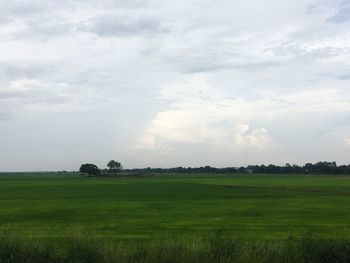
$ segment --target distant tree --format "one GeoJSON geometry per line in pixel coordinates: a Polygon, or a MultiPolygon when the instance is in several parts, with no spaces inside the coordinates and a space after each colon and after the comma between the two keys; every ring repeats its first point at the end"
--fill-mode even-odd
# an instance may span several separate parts
{"type": "Polygon", "coordinates": [[[243,167],[239,167],[238,170],[238,172],[243,173],[246,171],[246,168],[242,166],[243,167]]]}
{"type": "Polygon", "coordinates": [[[96,165],[87,163],[88,164],[82,164],[79,170],[81,173],[85,173],[89,175],[89,176],[93,176],[94,175],[96,176],[100,175],[100,171],[98,167],[96,165]]]}
{"type": "Polygon", "coordinates": [[[108,162],[107,167],[108,167],[110,172],[115,176],[116,176],[118,172],[122,170],[123,167],[122,167],[121,163],[118,162],[114,160],[112,160],[108,162]]]}

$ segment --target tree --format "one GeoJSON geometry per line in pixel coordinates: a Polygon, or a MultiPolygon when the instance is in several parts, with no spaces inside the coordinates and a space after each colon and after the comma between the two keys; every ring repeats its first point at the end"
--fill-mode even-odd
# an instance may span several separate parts
{"type": "Polygon", "coordinates": [[[122,170],[123,167],[120,165],[122,164],[114,160],[112,160],[108,162],[107,166],[112,174],[114,174],[114,176],[116,176],[118,172],[122,170]]]}
{"type": "Polygon", "coordinates": [[[85,173],[89,175],[89,176],[96,175],[96,176],[100,175],[100,171],[98,167],[96,165],[87,163],[86,164],[82,164],[79,170],[81,173],[85,173]]]}

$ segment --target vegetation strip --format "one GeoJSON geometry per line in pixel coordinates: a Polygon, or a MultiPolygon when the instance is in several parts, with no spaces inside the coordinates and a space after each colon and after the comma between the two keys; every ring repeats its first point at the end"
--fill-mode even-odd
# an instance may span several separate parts
{"type": "Polygon", "coordinates": [[[250,242],[233,239],[224,239],[218,234],[209,239],[203,240],[185,238],[178,240],[161,239],[150,242],[144,242],[124,243],[109,239],[94,238],[90,235],[79,234],[75,233],[55,243],[48,240],[28,240],[9,235],[1,235],[0,240],[0,262],[13,263],[74,263],[113,263],[117,262],[134,263],[144,262],[151,263],[162,263],[166,262],[179,263],[185,262],[200,263],[228,262],[237,263],[316,263],[345,263],[350,261],[350,239],[323,239],[316,236],[312,233],[308,233],[298,238],[289,237],[285,240],[279,241],[250,242]]]}

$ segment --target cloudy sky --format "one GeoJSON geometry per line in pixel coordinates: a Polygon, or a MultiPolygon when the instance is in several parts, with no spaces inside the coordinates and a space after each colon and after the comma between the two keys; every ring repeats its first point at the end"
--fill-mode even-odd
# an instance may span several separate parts
{"type": "Polygon", "coordinates": [[[221,0],[1,0],[0,7],[0,170],[5,171],[78,169],[81,163],[92,162],[102,167],[111,159],[116,159],[127,167],[155,167],[212,165],[217,167],[268,163],[283,164],[287,162],[300,164],[322,160],[336,161],[340,164],[350,163],[350,0],[247,0],[243,1],[221,0]]]}

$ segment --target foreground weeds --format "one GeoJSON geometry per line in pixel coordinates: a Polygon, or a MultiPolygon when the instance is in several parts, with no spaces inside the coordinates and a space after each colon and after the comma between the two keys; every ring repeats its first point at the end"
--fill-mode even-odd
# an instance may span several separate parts
{"type": "Polygon", "coordinates": [[[219,235],[209,239],[179,239],[175,240],[167,239],[155,241],[134,242],[128,241],[118,241],[110,239],[101,238],[79,233],[68,236],[62,240],[58,241],[22,239],[9,234],[2,234],[0,238],[0,263],[79,263],[91,263],[100,262],[113,263],[117,262],[134,263],[138,262],[151,263],[193,263],[197,262],[204,263],[212,263],[216,262],[225,263],[282,263],[320,263],[324,262],[333,263],[350,262],[350,239],[321,239],[310,233],[298,238],[291,238],[281,241],[265,241],[253,242],[223,239],[219,235]]]}

